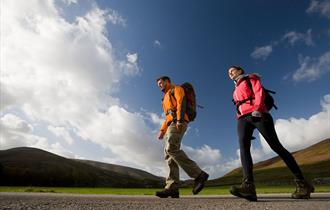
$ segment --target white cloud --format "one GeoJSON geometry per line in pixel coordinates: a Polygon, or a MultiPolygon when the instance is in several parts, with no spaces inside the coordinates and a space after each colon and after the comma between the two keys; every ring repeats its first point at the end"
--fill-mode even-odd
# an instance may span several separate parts
{"type": "MultiPolygon", "coordinates": [[[[303,118],[298,118],[280,119],[276,120],[275,127],[279,138],[284,147],[291,151],[291,152],[302,149],[318,142],[325,139],[330,138],[330,95],[325,95],[322,101],[321,100],[322,111],[318,113],[313,115],[307,119],[303,118]]],[[[270,154],[271,150],[265,140],[261,140],[262,146],[266,154],[270,154]]]]}
{"type": "MultiPolygon", "coordinates": [[[[88,139],[96,143],[99,139],[106,140],[100,145],[107,145],[110,150],[125,147],[124,143],[130,144],[140,133],[149,138],[140,138],[147,144],[151,137],[146,127],[136,129],[133,125],[126,121],[118,127],[116,121],[109,120],[107,114],[100,110],[112,110],[120,103],[118,99],[109,95],[118,82],[128,73],[133,76],[139,69],[137,62],[138,58],[137,53],[132,54],[128,53],[125,61],[123,61],[114,56],[114,50],[110,41],[107,36],[106,26],[108,13],[94,5],[84,16],[78,17],[71,23],[66,21],[59,13],[53,1],[32,1],[27,2],[9,1],[2,2],[3,11],[1,19],[1,61],[1,92],[0,108],[5,126],[5,134],[1,139],[1,145],[12,146],[32,146],[53,151],[62,147],[59,143],[50,144],[46,138],[31,133],[31,129],[19,132],[8,125],[9,121],[11,126],[26,125],[11,115],[16,110],[23,112],[27,119],[33,124],[48,128],[56,135],[64,138],[69,145],[74,142],[68,131],[72,131],[76,135],[85,134],[81,136],[92,137],[96,136],[96,140],[88,139]],[[108,130],[116,132],[112,127],[129,130],[128,135],[121,133],[118,138],[109,140],[105,136],[97,137],[108,130]],[[120,147],[110,147],[111,141],[122,144],[120,147]],[[119,68],[123,62],[128,65],[119,68]],[[112,125],[103,121],[112,121],[112,125]],[[97,130],[88,130],[91,126],[97,130]]],[[[143,118],[133,113],[136,125],[143,124],[143,118]]],[[[121,153],[119,157],[134,153],[132,149],[125,153],[121,153]]],[[[148,152],[143,151],[147,157],[148,152]]]]}
{"type": "Polygon", "coordinates": [[[16,147],[36,147],[42,149],[67,157],[72,158],[76,156],[73,153],[66,149],[58,142],[51,144],[48,141],[45,137],[38,136],[33,134],[34,128],[32,125],[23,119],[13,114],[9,113],[10,114],[6,114],[0,118],[0,144],[2,150],[11,148],[16,147]]]}
{"type": "Polygon", "coordinates": [[[313,40],[312,39],[312,29],[308,29],[306,33],[307,34],[297,32],[295,31],[291,31],[285,34],[282,39],[284,41],[288,41],[293,47],[297,42],[302,41],[308,46],[313,46],[314,44],[313,40]]]}
{"type": "Polygon", "coordinates": [[[260,47],[255,47],[254,51],[252,52],[250,56],[255,59],[267,60],[268,56],[273,52],[274,47],[284,42],[288,42],[292,46],[299,42],[303,42],[308,46],[313,46],[314,44],[312,37],[312,29],[308,29],[306,33],[300,33],[295,31],[291,31],[283,35],[283,37],[279,40],[273,41],[271,44],[260,47]]]}
{"type": "Polygon", "coordinates": [[[272,45],[265,45],[267,46],[258,47],[257,46],[251,54],[251,57],[255,59],[260,59],[264,60],[267,59],[268,56],[272,53],[273,49],[272,45]]]}
{"type": "Polygon", "coordinates": [[[140,70],[137,63],[138,58],[138,54],[136,53],[127,53],[126,57],[126,61],[121,61],[118,68],[122,70],[124,74],[131,76],[137,75],[140,71],[140,70]]]}
{"type": "Polygon", "coordinates": [[[33,131],[33,126],[20,118],[17,116],[13,114],[6,114],[8,115],[4,115],[0,120],[2,126],[6,128],[8,128],[14,131],[22,132],[26,132],[28,133],[33,131]]]}
{"type": "Polygon", "coordinates": [[[55,136],[60,137],[62,137],[70,146],[74,141],[74,140],[71,136],[68,130],[66,129],[68,128],[62,127],[57,127],[50,125],[48,126],[48,130],[54,134],[55,136]]]}
{"type": "Polygon", "coordinates": [[[62,3],[63,1],[66,5],[77,4],[78,2],[78,0],[62,0],[62,3]]]}
{"type": "Polygon", "coordinates": [[[154,45],[155,47],[159,47],[160,49],[161,45],[161,44],[159,40],[154,40],[154,45]]]}
{"type": "Polygon", "coordinates": [[[299,56],[299,61],[300,67],[294,72],[292,77],[294,81],[301,81],[305,80],[310,81],[314,81],[324,75],[330,72],[330,51],[328,51],[316,59],[314,58],[299,56]]]}
{"type": "Polygon", "coordinates": [[[125,56],[127,57],[127,61],[130,63],[136,63],[138,58],[138,57],[137,53],[131,54],[129,53],[125,56]]]}
{"type": "Polygon", "coordinates": [[[216,149],[212,149],[211,147],[207,145],[204,145],[200,148],[195,148],[197,149],[187,146],[183,146],[183,150],[188,154],[188,156],[195,160],[201,167],[210,167],[220,162],[221,156],[220,150],[216,149]]]}
{"type": "Polygon", "coordinates": [[[156,125],[161,126],[164,120],[164,116],[160,116],[155,113],[146,113],[150,116],[148,116],[152,123],[154,123],[156,125]]]}
{"type": "MultiPolygon", "coordinates": [[[[159,175],[165,176],[167,169],[165,165],[163,152],[164,142],[156,140],[155,127],[159,128],[161,117],[154,113],[138,113],[128,112],[121,104],[119,99],[111,96],[114,90],[125,76],[135,76],[141,71],[138,62],[138,53],[127,53],[126,58],[122,60],[115,56],[117,50],[112,47],[111,41],[107,35],[106,25],[109,20],[109,13],[94,6],[83,16],[77,17],[75,21],[71,22],[66,21],[52,0],[39,1],[35,0],[27,1],[13,1],[2,1],[1,26],[1,72],[0,76],[1,86],[0,94],[1,128],[0,141],[2,149],[20,146],[27,146],[41,148],[68,157],[78,157],[67,148],[78,146],[80,141],[86,140],[101,146],[111,154],[107,159],[137,167],[159,175]],[[47,129],[58,137],[66,141],[65,147],[57,140],[50,140],[46,134],[47,129]],[[39,134],[37,128],[47,128],[39,134]],[[25,117],[19,117],[15,115],[16,111],[25,117]],[[146,123],[151,122],[151,126],[146,123]]],[[[221,173],[225,168],[216,162],[221,160],[221,152],[206,145],[201,148],[184,147],[197,161],[209,168],[212,176],[221,173]]],[[[98,153],[94,150],[90,153],[98,153]]]]}
{"type": "Polygon", "coordinates": [[[306,12],[310,14],[313,13],[318,13],[322,16],[327,17],[325,18],[330,18],[330,1],[328,0],[312,0],[306,12]]]}
{"type": "Polygon", "coordinates": [[[126,25],[126,21],[127,23],[126,19],[121,16],[116,10],[110,9],[108,11],[108,18],[111,22],[112,24],[116,25],[120,25],[125,27],[126,25]]]}

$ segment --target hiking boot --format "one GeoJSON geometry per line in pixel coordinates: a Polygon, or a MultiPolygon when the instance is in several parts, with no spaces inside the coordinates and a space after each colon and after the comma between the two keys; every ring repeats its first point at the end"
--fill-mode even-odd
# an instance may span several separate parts
{"type": "Polygon", "coordinates": [[[291,197],[295,199],[308,199],[310,198],[310,194],[314,192],[315,189],[313,185],[305,180],[303,180],[295,179],[296,185],[296,190],[292,195],[291,197]]]}
{"type": "Polygon", "coordinates": [[[230,190],[230,193],[235,196],[246,199],[250,201],[257,201],[257,197],[255,189],[255,185],[253,183],[246,180],[244,180],[240,186],[232,186],[230,190]]]}
{"type": "Polygon", "coordinates": [[[205,173],[207,172],[202,171],[200,175],[195,179],[193,189],[192,191],[194,195],[198,194],[204,187],[204,183],[208,180],[209,174],[205,173]]]}
{"type": "Polygon", "coordinates": [[[169,198],[167,197],[175,198],[179,198],[179,190],[177,189],[163,189],[162,191],[158,191],[154,194],[158,197],[163,198],[169,198]]]}

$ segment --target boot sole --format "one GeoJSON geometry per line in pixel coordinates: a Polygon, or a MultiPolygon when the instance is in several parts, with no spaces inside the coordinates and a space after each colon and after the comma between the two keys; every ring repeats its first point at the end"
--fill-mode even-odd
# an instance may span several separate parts
{"type": "Polygon", "coordinates": [[[235,196],[242,198],[243,198],[249,201],[256,202],[257,200],[257,196],[255,195],[245,195],[240,193],[236,193],[230,190],[230,193],[235,196]]]}
{"type": "Polygon", "coordinates": [[[157,197],[162,198],[168,198],[169,197],[174,198],[178,198],[181,196],[177,195],[172,195],[164,196],[156,195],[157,197]]]}

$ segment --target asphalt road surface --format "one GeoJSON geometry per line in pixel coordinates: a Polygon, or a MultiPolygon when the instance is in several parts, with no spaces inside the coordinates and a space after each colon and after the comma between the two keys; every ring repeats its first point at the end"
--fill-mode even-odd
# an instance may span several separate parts
{"type": "Polygon", "coordinates": [[[118,209],[128,210],[151,209],[160,210],[164,209],[169,210],[179,210],[183,209],[192,210],[197,209],[201,210],[210,209],[224,209],[228,210],[233,209],[242,209],[246,210],[251,209],[261,209],[265,210],[276,209],[284,210],[288,209],[311,210],[315,210],[319,209],[330,210],[330,193],[313,193],[310,200],[295,200],[290,198],[290,194],[270,194],[258,195],[258,202],[251,202],[228,195],[210,196],[182,196],[178,199],[173,199],[169,198],[165,199],[161,199],[153,196],[130,196],[108,195],[84,195],[74,194],[52,193],[0,193],[0,209],[4,210],[15,209],[77,209],[81,210],[90,209],[109,209],[113,210],[118,209]]]}

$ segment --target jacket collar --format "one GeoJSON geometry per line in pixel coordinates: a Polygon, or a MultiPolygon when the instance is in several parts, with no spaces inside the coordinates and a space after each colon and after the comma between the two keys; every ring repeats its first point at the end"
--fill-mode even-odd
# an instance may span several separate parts
{"type": "Polygon", "coordinates": [[[167,94],[167,92],[172,91],[170,90],[174,89],[175,85],[174,84],[170,84],[170,88],[163,94],[167,94]]]}
{"type": "Polygon", "coordinates": [[[243,78],[247,77],[250,75],[246,75],[242,74],[243,75],[239,75],[234,81],[235,85],[238,86],[243,80],[243,78]]]}

